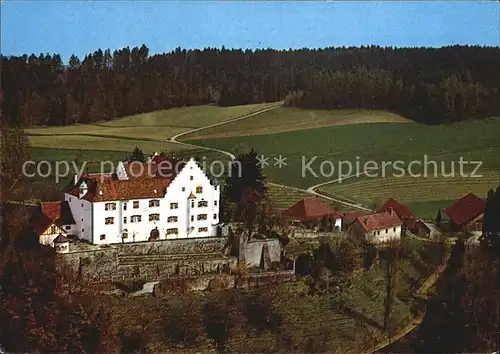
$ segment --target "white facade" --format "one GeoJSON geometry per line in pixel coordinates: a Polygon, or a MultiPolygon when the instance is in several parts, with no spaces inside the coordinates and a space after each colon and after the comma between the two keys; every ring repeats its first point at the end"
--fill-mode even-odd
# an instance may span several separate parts
{"type": "Polygon", "coordinates": [[[364,238],[365,241],[372,243],[382,243],[392,241],[396,241],[401,239],[401,225],[394,226],[377,229],[366,231],[361,224],[357,220],[349,227],[349,232],[350,234],[359,238],[364,238]]]}
{"type": "MultiPolygon", "coordinates": [[[[107,244],[127,242],[140,242],[149,240],[152,230],[157,229],[159,234],[159,239],[191,238],[216,236],[216,229],[219,222],[220,194],[220,186],[211,184],[210,180],[194,160],[190,159],[179,173],[167,187],[165,195],[160,194],[154,198],[133,198],[129,200],[116,200],[92,202],[86,200],[67,193],[64,198],[69,204],[76,223],[76,235],[80,238],[85,239],[94,244],[107,244]]],[[[118,179],[127,179],[126,174],[117,173],[118,179]]]]}

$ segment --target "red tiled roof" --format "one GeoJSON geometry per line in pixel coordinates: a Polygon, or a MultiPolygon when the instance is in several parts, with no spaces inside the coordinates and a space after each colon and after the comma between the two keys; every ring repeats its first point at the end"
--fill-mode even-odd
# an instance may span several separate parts
{"type": "Polygon", "coordinates": [[[397,214],[400,219],[414,219],[415,217],[411,210],[409,209],[407,205],[398,202],[392,198],[390,198],[376,211],[379,213],[386,211],[386,212],[390,212],[391,209],[397,214]]]}
{"type": "Polygon", "coordinates": [[[41,212],[51,220],[56,220],[60,218],[61,206],[61,201],[53,201],[51,202],[42,202],[41,205],[41,212]]]}
{"type": "Polygon", "coordinates": [[[343,215],[343,222],[347,225],[355,221],[358,217],[367,215],[371,214],[370,212],[362,211],[355,211],[353,212],[344,212],[343,215]]]}
{"type": "Polygon", "coordinates": [[[441,211],[446,215],[455,223],[458,225],[462,225],[466,224],[474,219],[483,213],[485,209],[486,204],[484,200],[478,197],[472,193],[470,193],[462,198],[458,200],[453,204],[447,208],[441,211]]]}
{"type": "Polygon", "coordinates": [[[299,201],[284,211],[283,212],[283,216],[290,218],[303,221],[317,220],[322,218],[325,216],[331,216],[340,217],[339,213],[332,211],[329,206],[324,203],[316,197],[308,197],[299,201]]]}
{"type": "Polygon", "coordinates": [[[381,213],[376,213],[358,217],[355,222],[357,222],[368,232],[375,230],[377,230],[394,227],[403,225],[398,216],[394,214],[391,214],[384,212],[381,213]]]}
{"type": "Polygon", "coordinates": [[[75,222],[69,206],[68,202],[64,201],[53,201],[49,202],[42,202],[40,205],[40,210],[42,215],[52,222],[54,222],[58,225],[71,225],[75,224],[75,222]]]}
{"type": "Polygon", "coordinates": [[[161,197],[165,196],[165,189],[170,183],[172,179],[162,178],[142,178],[127,180],[97,180],[82,178],[76,185],[66,190],[66,192],[75,196],[79,196],[79,186],[84,180],[87,185],[89,191],[81,198],[86,200],[95,202],[119,200],[125,200],[161,197]]]}

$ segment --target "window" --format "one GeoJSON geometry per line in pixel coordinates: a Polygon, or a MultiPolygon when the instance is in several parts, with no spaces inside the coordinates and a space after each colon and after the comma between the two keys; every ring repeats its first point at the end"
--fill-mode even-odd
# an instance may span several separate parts
{"type": "Polygon", "coordinates": [[[191,208],[194,208],[195,206],[194,200],[192,200],[191,203],[191,208]]]}
{"type": "Polygon", "coordinates": [[[139,215],[134,215],[132,216],[131,217],[131,222],[134,223],[141,222],[142,217],[139,215]]]}
{"type": "Polygon", "coordinates": [[[54,225],[52,225],[50,229],[50,233],[53,234],[57,233],[56,232],[56,226],[54,225]]]}
{"type": "Polygon", "coordinates": [[[127,217],[123,217],[123,223],[126,224],[127,222],[127,217]]]}
{"type": "Polygon", "coordinates": [[[213,214],[213,218],[216,219],[217,219],[217,214],[213,214]]]}
{"type": "Polygon", "coordinates": [[[200,227],[199,229],[198,227],[198,232],[207,232],[208,230],[208,228],[206,227],[200,227]]]}
{"type": "Polygon", "coordinates": [[[206,207],[208,206],[208,202],[206,201],[199,201],[198,203],[198,207],[206,207]]]}
{"type": "Polygon", "coordinates": [[[178,203],[170,203],[170,209],[178,209],[178,203]]]}
{"type": "Polygon", "coordinates": [[[149,217],[149,221],[158,221],[160,217],[160,215],[158,214],[150,214],[149,217]]]}
{"type": "Polygon", "coordinates": [[[127,203],[124,203],[123,206],[123,210],[126,211],[127,209],[127,203]]]}
{"type": "Polygon", "coordinates": [[[176,228],[169,228],[170,229],[167,229],[166,233],[168,234],[166,235],[174,234],[178,234],[178,229],[176,228]]]}
{"type": "Polygon", "coordinates": [[[128,238],[128,231],[127,229],[123,229],[122,234],[122,239],[124,239],[128,238]]]}
{"type": "Polygon", "coordinates": [[[139,208],[139,201],[133,201],[133,208],[135,209],[139,208]]]}
{"type": "Polygon", "coordinates": [[[100,236],[100,240],[105,240],[105,234],[101,234],[100,236]]]}
{"type": "Polygon", "coordinates": [[[83,218],[81,218],[81,222],[83,222],[83,218]]]}
{"type": "Polygon", "coordinates": [[[106,217],[105,219],[105,223],[106,225],[110,224],[114,224],[114,217],[106,217]]]}
{"type": "Polygon", "coordinates": [[[215,199],[214,204],[214,206],[217,206],[217,201],[215,199]]]}
{"type": "Polygon", "coordinates": [[[171,223],[172,222],[176,222],[178,221],[178,217],[176,216],[171,216],[167,218],[167,222],[171,223]]]}
{"type": "Polygon", "coordinates": [[[386,229],[385,231],[386,235],[388,233],[388,229],[386,229]]]}
{"type": "Polygon", "coordinates": [[[116,210],[116,203],[106,203],[105,206],[105,210],[108,211],[112,210],[116,210]]]}
{"type": "Polygon", "coordinates": [[[393,232],[396,232],[396,228],[393,228],[393,232]]]}
{"type": "Polygon", "coordinates": [[[197,186],[196,189],[196,193],[198,194],[203,192],[203,187],[201,186],[197,186]]]}
{"type": "Polygon", "coordinates": [[[197,220],[207,220],[207,214],[198,214],[197,216],[197,220]]]}
{"type": "Polygon", "coordinates": [[[380,231],[377,231],[377,235],[380,235],[380,231]]]}
{"type": "Polygon", "coordinates": [[[185,187],[182,187],[182,191],[184,192],[185,191],[185,187]]]}
{"type": "Polygon", "coordinates": [[[66,230],[70,230],[71,228],[71,226],[65,226],[65,228],[66,230]]]}
{"type": "Polygon", "coordinates": [[[149,207],[159,207],[160,203],[160,201],[158,200],[150,200],[149,203],[149,207]]]}
{"type": "Polygon", "coordinates": [[[81,203],[81,207],[83,208],[83,203],[81,203]]]}
{"type": "Polygon", "coordinates": [[[190,180],[193,180],[193,176],[190,176],[190,180]]]}
{"type": "Polygon", "coordinates": [[[84,232],[84,229],[82,227],[82,232],[84,232]]]}
{"type": "Polygon", "coordinates": [[[194,221],[194,216],[192,214],[191,219],[191,221],[194,221]]]}
{"type": "Polygon", "coordinates": [[[219,186],[215,185],[214,188],[214,190],[217,190],[217,187],[219,186]]]}
{"type": "Polygon", "coordinates": [[[71,202],[71,197],[69,197],[69,202],[71,202]]]}

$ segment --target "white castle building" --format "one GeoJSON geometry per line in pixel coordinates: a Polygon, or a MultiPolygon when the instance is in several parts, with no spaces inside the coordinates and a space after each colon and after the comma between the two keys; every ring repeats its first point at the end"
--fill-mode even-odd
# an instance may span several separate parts
{"type": "Polygon", "coordinates": [[[172,165],[172,161],[160,156],[156,156],[145,164],[134,162],[120,162],[114,174],[88,174],[75,177],[73,183],[65,189],[65,201],[69,206],[75,224],[71,227],[75,237],[86,240],[94,244],[110,244],[126,242],[139,242],[157,239],[194,238],[216,236],[219,219],[220,197],[220,188],[217,180],[209,178],[192,158],[179,169],[179,162],[172,165]]]}

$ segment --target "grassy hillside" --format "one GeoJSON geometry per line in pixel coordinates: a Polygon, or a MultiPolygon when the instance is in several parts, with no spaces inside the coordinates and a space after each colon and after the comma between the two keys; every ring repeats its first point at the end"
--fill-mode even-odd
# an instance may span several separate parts
{"type": "MultiPolygon", "coordinates": [[[[450,126],[428,126],[417,124],[398,124],[384,123],[335,126],[284,133],[253,136],[246,136],[216,139],[192,140],[191,143],[233,151],[245,148],[255,148],[258,153],[270,158],[271,165],[264,168],[264,172],[270,181],[306,189],[311,185],[334,180],[339,176],[339,161],[349,161],[353,167],[351,172],[346,164],[342,165],[344,176],[356,173],[356,162],[359,167],[358,171],[362,172],[367,161],[378,164],[379,171],[371,172],[371,177],[353,178],[331,186],[335,192],[347,196],[359,197],[361,193],[367,196],[361,199],[370,201],[379,191],[382,197],[400,193],[396,190],[390,191],[389,187],[397,182],[392,179],[383,178],[383,161],[400,161],[408,172],[408,164],[413,161],[420,161],[421,165],[411,165],[411,171],[414,175],[420,173],[419,178],[408,176],[395,188],[405,189],[410,198],[400,195],[407,202],[416,202],[422,199],[429,201],[454,199],[471,189],[478,194],[485,194],[494,182],[500,168],[500,162],[498,158],[500,142],[500,120],[491,119],[464,123],[450,126]],[[460,173],[459,161],[461,157],[466,161],[481,161],[482,165],[477,172],[486,177],[473,179],[469,178],[447,181],[443,174],[450,174],[453,162],[456,176],[460,173]],[[362,190],[356,196],[356,186],[351,188],[347,183],[369,180],[368,191],[362,190]],[[425,155],[428,161],[437,161],[438,178],[425,178],[434,176],[434,168],[430,164],[426,176],[424,173],[425,155]],[[273,158],[281,155],[286,158],[286,166],[279,168],[273,164],[273,158]],[[310,166],[317,177],[304,167],[313,157],[317,157],[310,166]],[[322,161],[326,161],[322,176],[320,166],[322,161]],[[335,169],[331,174],[330,162],[335,169]]],[[[393,170],[390,165],[386,165],[385,176],[391,177],[393,170]]],[[[464,165],[463,173],[470,173],[475,167],[471,165],[464,165]]]]}
{"type": "Polygon", "coordinates": [[[377,179],[363,179],[353,182],[347,181],[341,184],[335,183],[326,186],[320,190],[332,194],[351,199],[370,207],[378,202],[382,202],[391,197],[410,205],[418,217],[434,219],[437,214],[437,209],[446,207],[450,202],[459,198],[470,192],[474,193],[480,196],[484,196],[489,188],[496,188],[500,181],[500,171],[484,171],[482,177],[474,178],[456,176],[452,177],[443,177],[413,178],[409,176],[398,178],[393,177],[377,179]]]}
{"type": "Polygon", "coordinates": [[[25,129],[26,134],[30,135],[30,143],[35,147],[95,150],[130,151],[137,145],[147,152],[163,151],[175,151],[186,148],[179,145],[165,142],[167,138],[182,132],[200,127],[225,121],[273,106],[280,103],[266,103],[229,107],[206,106],[184,107],[130,116],[99,124],[89,125],[75,125],[63,127],[46,127],[25,129]]]}
{"type": "Polygon", "coordinates": [[[340,125],[387,122],[398,123],[410,123],[408,119],[392,113],[381,111],[357,110],[308,110],[297,108],[280,107],[281,108],[263,113],[246,119],[188,134],[182,138],[186,140],[193,139],[208,139],[228,137],[272,134],[281,132],[298,131],[308,129],[340,125]]]}

